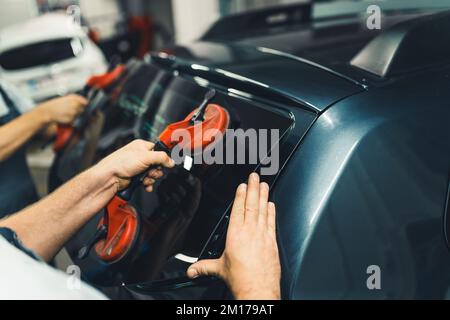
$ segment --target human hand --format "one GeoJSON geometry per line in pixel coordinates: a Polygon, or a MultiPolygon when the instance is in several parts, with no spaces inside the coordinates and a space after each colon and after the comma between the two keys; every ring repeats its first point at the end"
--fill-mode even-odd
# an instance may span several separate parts
{"type": "Polygon", "coordinates": [[[190,266],[187,272],[188,277],[193,278],[200,276],[216,276],[221,278],[226,282],[236,299],[245,300],[268,299],[280,299],[280,288],[281,270],[276,237],[276,211],[274,203],[268,203],[269,187],[266,183],[260,183],[259,176],[253,172],[249,179],[248,186],[243,184],[238,187],[230,218],[224,253],[219,259],[209,260],[202,260],[190,266]]]}
{"type": "Polygon", "coordinates": [[[150,192],[153,190],[153,185],[157,180],[163,176],[162,167],[170,168],[174,167],[175,163],[165,152],[159,151],[161,152],[152,151],[154,147],[154,144],[150,142],[142,140],[134,140],[134,141],[113,153],[98,163],[96,167],[107,174],[112,176],[116,180],[119,190],[126,188],[130,181],[130,179],[146,170],[151,166],[158,165],[156,169],[151,170],[148,174],[143,183],[147,191],[150,192]]]}
{"type": "Polygon", "coordinates": [[[79,95],[71,94],[66,96],[58,98],[52,99],[41,104],[35,109],[41,115],[43,115],[48,123],[68,124],[72,123],[79,114],[84,110],[88,103],[87,99],[79,95]]]}

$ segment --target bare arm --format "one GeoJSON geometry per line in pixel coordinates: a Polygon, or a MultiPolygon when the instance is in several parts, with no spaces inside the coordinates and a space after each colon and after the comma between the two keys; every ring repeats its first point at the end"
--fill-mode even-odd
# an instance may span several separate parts
{"type": "Polygon", "coordinates": [[[6,159],[14,153],[32,138],[36,134],[49,124],[48,119],[45,114],[36,109],[30,111],[12,121],[7,124],[0,127],[0,162],[6,159]]]}
{"type": "Polygon", "coordinates": [[[30,111],[22,115],[5,125],[0,127],[0,161],[5,160],[28,142],[31,138],[44,129],[50,130],[54,129],[54,124],[59,123],[71,123],[79,113],[83,110],[87,103],[85,99],[80,96],[74,95],[70,95],[65,97],[51,100],[39,105],[30,111]]]}
{"type": "MultiPolygon", "coordinates": [[[[95,166],[81,174],[61,187],[43,200],[0,222],[0,226],[7,227],[15,231],[25,246],[29,248],[46,260],[50,260],[74,234],[109,202],[118,190],[124,188],[128,183],[130,178],[154,164],[159,164],[166,167],[171,167],[175,164],[164,152],[152,152],[154,145],[149,142],[137,140],[109,156],[95,166]]],[[[155,179],[161,177],[161,170],[154,170],[149,175],[145,183],[149,192],[155,179]]]]}

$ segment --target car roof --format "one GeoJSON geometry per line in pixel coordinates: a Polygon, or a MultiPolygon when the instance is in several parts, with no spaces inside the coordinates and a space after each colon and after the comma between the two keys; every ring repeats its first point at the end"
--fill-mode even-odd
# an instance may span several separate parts
{"type": "MultiPolygon", "coordinates": [[[[189,65],[204,75],[208,73],[219,73],[223,76],[236,79],[241,78],[242,82],[255,82],[267,90],[283,95],[306,106],[311,110],[321,112],[337,101],[367,89],[393,80],[398,74],[392,73],[385,77],[369,72],[353,60],[360,53],[367,49],[372,42],[381,36],[395,34],[397,25],[406,25],[408,40],[413,47],[423,36],[416,31],[415,24],[421,26],[428,16],[433,21],[442,15],[445,23],[448,19],[448,11],[433,15],[443,10],[428,10],[397,12],[384,12],[381,30],[370,30],[366,24],[368,18],[364,15],[338,17],[297,23],[290,23],[264,28],[256,27],[252,29],[251,24],[254,20],[247,24],[232,18],[228,23],[239,24],[233,28],[243,28],[241,32],[227,33],[227,28],[223,21],[218,22],[223,33],[214,31],[214,25],[199,41],[185,45],[169,48],[166,52],[172,55],[176,64],[189,65]]],[[[412,67],[408,65],[402,70],[425,69],[429,63],[426,58],[415,57],[407,61],[420,61],[412,67]]],[[[415,53],[405,53],[402,47],[402,37],[396,37],[396,47],[391,45],[391,50],[398,55],[415,55],[415,53]]],[[[371,61],[378,61],[379,55],[372,50],[362,56],[371,61]]],[[[435,48],[434,52],[443,49],[435,48]]],[[[259,11],[258,15],[265,14],[259,11]]]]}
{"type": "MultiPolygon", "coordinates": [[[[382,43],[384,47],[393,53],[403,54],[401,47],[402,37],[397,36],[398,31],[394,30],[397,26],[403,24],[403,38],[413,38],[412,46],[420,46],[420,39],[425,33],[433,34],[432,40],[425,38],[436,43],[449,41],[445,36],[432,30],[433,24],[440,28],[447,28],[446,22],[449,18],[446,14],[450,8],[450,3],[443,1],[416,3],[412,3],[400,1],[386,1],[373,6],[363,2],[353,2],[346,5],[339,3],[295,3],[288,5],[282,5],[226,16],[214,23],[200,40],[205,41],[274,49],[315,63],[330,69],[365,85],[379,81],[366,72],[368,68],[358,68],[353,59],[375,39],[384,36],[382,43]],[[371,7],[377,7],[379,11],[381,22],[377,29],[369,26],[369,17],[374,16],[371,7]],[[390,47],[387,39],[395,38],[396,45],[390,47]],[[426,23],[426,16],[432,16],[428,27],[426,23]],[[443,18],[438,22],[440,13],[443,18]]],[[[369,57],[372,62],[378,58],[374,50],[367,50],[363,56],[369,57]]],[[[437,55],[442,51],[434,47],[436,52],[430,53],[437,55]]],[[[429,57],[416,57],[416,59],[429,59],[429,57]]]]}
{"type": "Polygon", "coordinates": [[[0,31],[0,52],[30,44],[56,39],[79,37],[85,36],[85,34],[81,26],[75,23],[73,18],[62,13],[50,13],[34,18],[33,18],[19,24],[9,26],[0,31]],[[35,31],[39,29],[39,33],[35,31]]]}
{"type": "Polygon", "coordinates": [[[397,24],[436,12],[436,10],[429,11],[384,13],[381,30],[375,29],[371,30],[366,27],[366,16],[346,16],[310,22],[303,24],[272,29],[244,30],[236,36],[231,34],[215,38],[203,37],[202,40],[252,47],[261,47],[268,48],[291,55],[298,58],[307,60],[329,69],[362,84],[367,85],[366,81],[370,76],[350,64],[351,60],[371,41],[397,24]]]}

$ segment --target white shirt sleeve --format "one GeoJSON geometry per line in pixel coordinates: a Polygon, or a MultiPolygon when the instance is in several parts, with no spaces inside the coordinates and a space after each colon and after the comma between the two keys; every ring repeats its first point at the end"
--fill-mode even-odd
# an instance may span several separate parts
{"type": "Polygon", "coordinates": [[[2,96],[0,94],[0,117],[2,117],[8,115],[9,111],[8,107],[6,106],[6,102],[4,101],[2,96]]]}
{"type": "Polygon", "coordinates": [[[70,276],[30,257],[12,245],[0,235],[0,300],[10,300],[14,299],[27,300],[102,300],[108,299],[97,290],[83,282],[76,276],[70,276]]]}
{"type": "Polygon", "coordinates": [[[19,111],[22,115],[23,114],[29,111],[35,107],[35,103],[33,102],[31,98],[29,98],[24,94],[19,91],[16,87],[4,81],[0,81],[0,84],[4,90],[5,90],[8,95],[8,96],[14,103],[16,107],[19,111]]]}

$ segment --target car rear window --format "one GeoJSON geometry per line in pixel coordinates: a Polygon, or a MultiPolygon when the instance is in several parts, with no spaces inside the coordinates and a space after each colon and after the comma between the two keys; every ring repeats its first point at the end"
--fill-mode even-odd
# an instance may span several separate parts
{"type": "Polygon", "coordinates": [[[52,64],[76,57],[83,51],[83,45],[81,39],[77,38],[66,38],[48,41],[45,41],[11,49],[0,54],[0,66],[5,70],[12,71],[35,67],[52,64]]]}
{"type": "MultiPolygon", "coordinates": [[[[101,263],[93,251],[86,260],[77,260],[77,252],[94,234],[101,215],[97,216],[73,238],[67,247],[70,255],[81,268],[86,279],[100,286],[109,286],[120,283],[135,284],[164,281],[182,278],[190,262],[204,255],[205,246],[227,213],[234,197],[236,187],[261,165],[260,159],[256,162],[241,164],[236,161],[232,164],[214,164],[196,163],[189,172],[181,166],[167,172],[166,177],[158,182],[153,193],[147,193],[142,189],[134,195],[131,203],[141,216],[141,228],[137,246],[125,260],[119,263],[109,264],[101,263]]],[[[133,136],[154,141],[165,127],[169,124],[183,119],[200,104],[210,87],[197,79],[160,69],[151,65],[143,65],[128,80],[122,87],[119,95],[104,112],[105,116],[105,125],[96,149],[97,161],[129,141],[133,136]]],[[[229,129],[279,129],[279,136],[274,140],[268,136],[268,150],[279,144],[279,164],[280,168],[287,160],[298,140],[307,130],[315,116],[303,110],[297,109],[292,111],[237,96],[230,91],[218,88],[217,94],[211,103],[220,105],[228,111],[231,120],[229,129]]],[[[248,140],[236,139],[233,147],[247,150],[251,147],[248,140]]],[[[224,143],[224,154],[229,145],[224,143]]]]}

